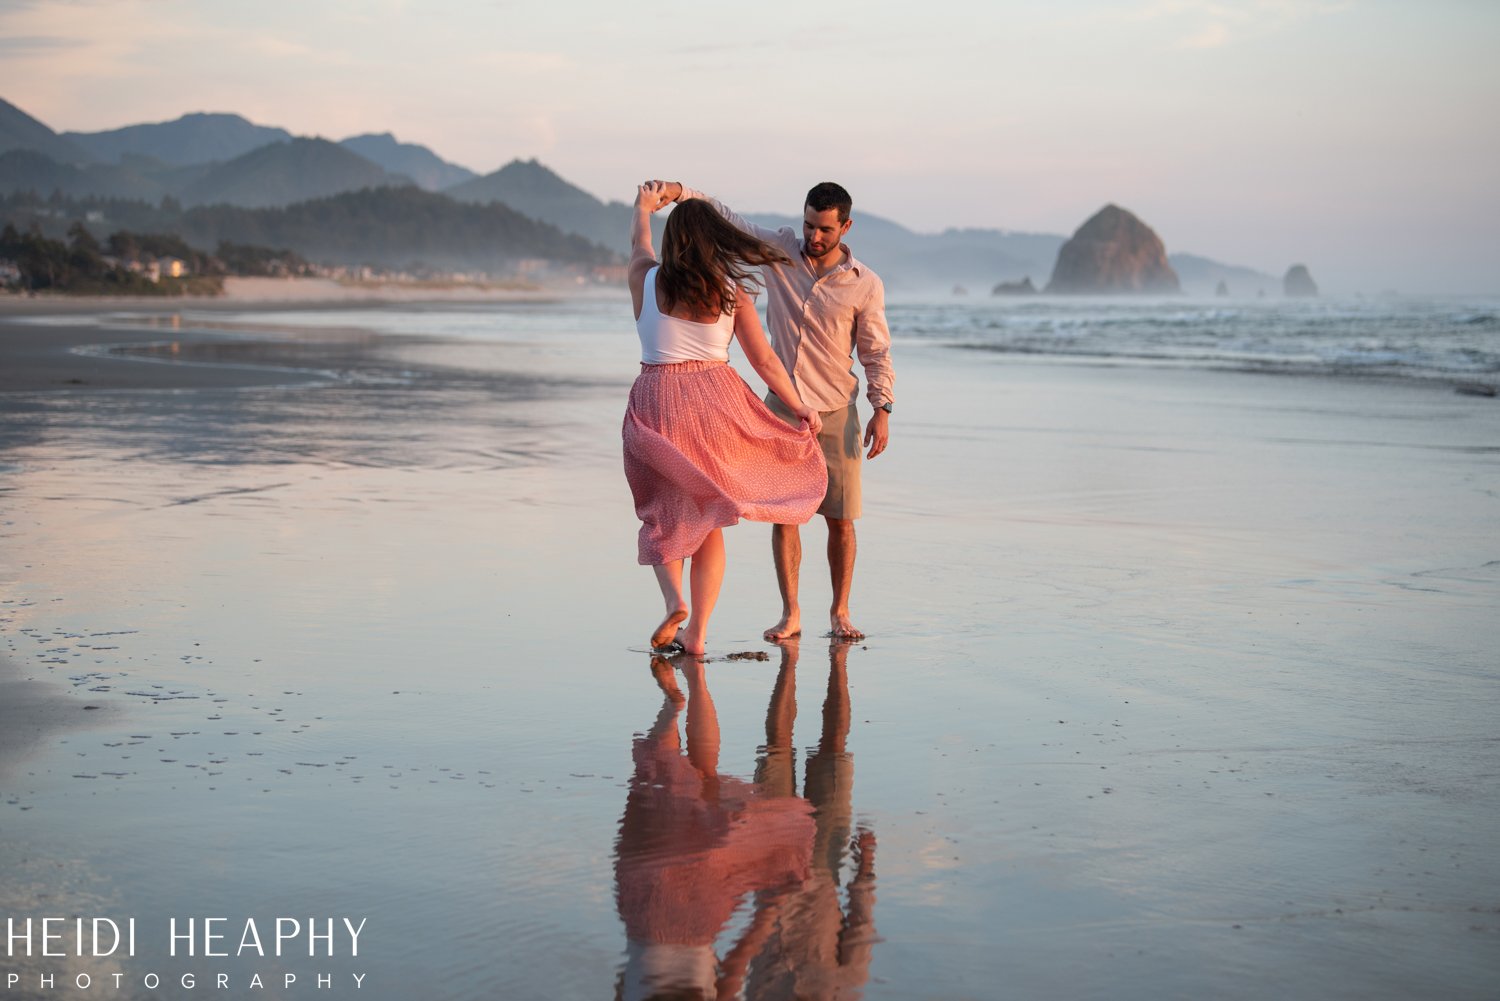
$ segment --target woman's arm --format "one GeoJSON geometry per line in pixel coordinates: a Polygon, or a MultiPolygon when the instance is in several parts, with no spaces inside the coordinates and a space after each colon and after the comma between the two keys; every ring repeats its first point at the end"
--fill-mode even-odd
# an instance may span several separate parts
{"type": "Polygon", "coordinates": [[[628,268],[628,283],[631,291],[634,313],[638,320],[641,313],[643,302],[645,274],[657,263],[652,242],[651,217],[657,209],[670,202],[665,193],[664,186],[661,182],[649,181],[638,186],[631,226],[631,256],[628,268]]]}
{"type": "Polygon", "coordinates": [[[751,366],[773,392],[800,418],[806,421],[815,434],[822,429],[821,415],[804,403],[781,362],[768,343],[752,298],[744,290],[737,290],[734,330],[735,335],[751,366]]]}

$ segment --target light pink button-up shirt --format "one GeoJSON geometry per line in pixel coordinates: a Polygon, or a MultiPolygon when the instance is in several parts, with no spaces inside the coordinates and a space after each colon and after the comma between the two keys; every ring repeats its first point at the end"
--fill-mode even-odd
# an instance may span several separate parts
{"type": "Polygon", "coordinates": [[[889,356],[890,336],[885,314],[883,283],[874,271],[857,261],[844,245],[845,261],[820,278],[802,252],[802,238],[788,226],[775,231],[751,223],[711,196],[684,186],[679,200],[697,197],[708,201],[735,226],[782,250],[793,263],[764,267],[770,299],[768,313],[770,343],[807,404],[821,411],[841,410],[857,400],[858,382],[851,359],[855,352],[864,369],[868,399],[873,407],[894,401],[894,375],[889,356]]]}

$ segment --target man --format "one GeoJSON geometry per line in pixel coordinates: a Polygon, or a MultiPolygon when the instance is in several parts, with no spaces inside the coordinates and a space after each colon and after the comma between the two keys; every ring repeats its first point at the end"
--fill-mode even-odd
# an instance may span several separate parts
{"type": "MultiPolygon", "coordinates": [[[[868,446],[867,459],[881,455],[888,443],[894,376],[889,357],[890,336],[885,316],[883,283],[874,272],[856,259],[842,241],[850,226],[851,196],[839,185],[825,181],[812,188],[805,199],[801,239],[790,227],[772,230],[752,224],[713,198],[675,182],[668,182],[665,194],[677,202],[689,197],[706,199],[735,226],[785,251],[793,263],[765,268],[770,298],[768,312],[771,343],[804,400],[822,413],[823,429],[820,440],[828,467],[829,490],[820,509],[829,529],[828,552],[833,593],[830,636],[853,641],[865,636],[851,621],[849,603],[856,552],[855,520],[861,515],[860,465],[862,448],[868,446]],[[856,354],[865,374],[866,395],[874,411],[861,439],[856,404],[858,385],[851,359],[856,354]]],[[[773,526],[773,553],[783,605],[782,620],[764,634],[768,641],[782,641],[800,635],[799,582],[801,543],[798,525],[773,526]]],[[[788,423],[797,423],[781,400],[768,393],[766,404],[788,423]]]]}

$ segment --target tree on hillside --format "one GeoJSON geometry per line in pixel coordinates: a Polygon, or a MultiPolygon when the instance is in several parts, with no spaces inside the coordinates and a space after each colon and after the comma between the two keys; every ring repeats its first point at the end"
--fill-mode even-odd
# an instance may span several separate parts
{"type": "Polygon", "coordinates": [[[192,272],[201,273],[210,270],[208,256],[190,246],[180,237],[174,234],[156,233],[135,233],[121,230],[110,235],[108,242],[111,254],[123,260],[141,261],[166,257],[174,257],[184,261],[192,272]]]}
{"type": "Polygon", "coordinates": [[[214,253],[214,258],[221,263],[227,272],[234,275],[279,277],[312,274],[312,266],[298,255],[287,249],[275,249],[221,240],[214,253]]]}
{"type": "Polygon", "coordinates": [[[76,254],[96,257],[102,253],[101,248],[98,242],[81,221],[75,221],[69,228],[67,236],[70,248],[76,254]]]}
{"type": "Polygon", "coordinates": [[[31,193],[0,194],[0,220],[12,222],[19,231],[33,226],[38,234],[72,243],[71,219],[93,219],[82,225],[106,246],[105,252],[125,260],[144,260],[147,255],[180,257],[197,273],[208,272],[213,256],[224,260],[230,273],[261,273],[260,267],[272,267],[271,274],[296,273],[309,262],[403,268],[421,260],[436,269],[481,270],[504,275],[523,260],[540,260],[577,268],[619,263],[619,256],[599,245],[523,215],[502,204],[466,204],[411,186],[400,188],[367,189],[275,209],[249,209],[226,205],[201,206],[185,211],[169,196],[157,204],[137,199],[44,197],[31,193]],[[223,242],[233,247],[279,248],[256,263],[236,251],[240,264],[230,263],[222,253],[209,254],[192,248],[217,247],[223,242]],[[169,233],[179,242],[171,245],[143,240],[164,238],[169,233]],[[118,240],[103,240],[106,223],[118,240]],[[288,271],[267,263],[279,257],[288,271]]]}

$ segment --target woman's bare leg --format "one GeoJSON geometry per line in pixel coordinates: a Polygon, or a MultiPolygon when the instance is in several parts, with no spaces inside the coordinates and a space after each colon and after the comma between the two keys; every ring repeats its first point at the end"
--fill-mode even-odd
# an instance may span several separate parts
{"type": "Polygon", "coordinates": [[[720,727],[715,706],[707,685],[704,665],[695,658],[684,658],[682,669],[688,688],[686,743],[690,762],[706,780],[716,783],[721,741],[720,727]]]}
{"type": "Polygon", "coordinates": [[[707,627],[722,584],[725,568],[725,553],[721,529],[714,529],[691,558],[690,569],[691,614],[678,637],[686,652],[700,656],[705,652],[707,627]]]}
{"type": "Polygon", "coordinates": [[[653,566],[665,603],[666,615],[651,636],[651,649],[661,649],[673,642],[679,625],[688,617],[688,610],[682,594],[682,577],[683,561],[679,559],[663,564],[653,566]]]}

